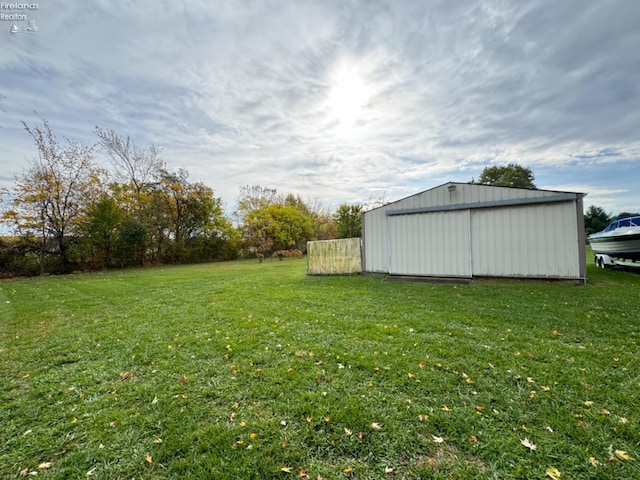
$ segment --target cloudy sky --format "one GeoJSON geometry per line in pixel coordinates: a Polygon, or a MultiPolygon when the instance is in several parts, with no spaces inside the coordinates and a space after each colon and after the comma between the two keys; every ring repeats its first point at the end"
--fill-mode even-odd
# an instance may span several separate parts
{"type": "Polygon", "coordinates": [[[96,125],[130,136],[141,146],[151,142],[162,147],[168,167],[188,169],[191,181],[202,181],[215,190],[231,212],[241,185],[264,185],[330,205],[396,199],[452,181],[465,182],[478,177],[484,167],[515,162],[532,169],[539,188],[588,193],[584,206],[596,204],[610,213],[640,209],[640,4],[635,0],[481,0],[477,1],[411,0],[40,0],[34,10],[0,10],[0,105],[0,186],[8,186],[38,152],[19,122],[35,125],[45,117],[59,136],[94,144],[96,125]],[[30,24],[37,32],[23,31],[30,24]]]}

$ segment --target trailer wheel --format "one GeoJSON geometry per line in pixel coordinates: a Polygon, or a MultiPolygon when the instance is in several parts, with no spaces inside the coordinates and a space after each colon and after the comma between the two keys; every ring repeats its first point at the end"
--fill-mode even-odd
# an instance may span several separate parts
{"type": "Polygon", "coordinates": [[[606,267],[603,257],[599,256],[597,256],[595,260],[596,260],[596,266],[604,270],[606,267]]]}

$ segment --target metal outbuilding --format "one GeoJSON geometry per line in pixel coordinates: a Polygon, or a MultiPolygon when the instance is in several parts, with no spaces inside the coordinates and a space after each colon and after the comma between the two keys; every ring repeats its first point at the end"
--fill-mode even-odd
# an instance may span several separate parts
{"type": "Polygon", "coordinates": [[[362,219],[363,255],[363,272],[408,276],[457,277],[466,278],[483,277],[541,278],[586,281],[586,258],[582,193],[492,186],[451,182],[363,213],[362,219]]]}

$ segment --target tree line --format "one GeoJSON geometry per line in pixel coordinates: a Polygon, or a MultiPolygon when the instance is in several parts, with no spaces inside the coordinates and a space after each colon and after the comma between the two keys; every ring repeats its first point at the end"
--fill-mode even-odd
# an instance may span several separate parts
{"type": "MultiPolygon", "coordinates": [[[[191,182],[187,169],[170,170],[162,159],[162,149],[152,144],[142,147],[111,129],[95,128],[96,144],[89,146],[67,139],[60,143],[47,120],[32,127],[23,122],[24,129],[34,142],[38,154],[17,177],[13,188],[0,193],[2,204],[1,222],[12,234],[0,237],[0,276],[68,273],[73,271],[226,260],[248,257],[264,258],[274,252],[305,249],[308,240],[361,237],[361,215],[366,208],[361,204],[342,204],[334,211],[317,201],[304,200],[298,195],[280,193],[274,188],[257,185],[241,187],[234,211],[228,214],[213,189],[200,182],[191,182]],[[110,159],[107,168],[99,165],[96,160],[100,154],[110,159]]],[[[486,167],[476,182],[473,178],[470,183],[523,188],[535,188],[533,171],[516,164],[486,167]]],[[[602,230],[612,219],[600,207],[590,206],[585,215],[586,234],[602,230]]]]}
{"type": "Polygon", "coordinates": [[[260,186],[241,186],[235,210],[231,215],[224,211],[222,199],[216,196],[214,190],[201,182],[191,182],[187,169],[170,170],[162,159],[162,150],[153,144],[143,147],[110,129],[95,128],[96,144],[89,146],[67,139],[59,142],[47,120],[32,127],[23,122],[24,129],[34,142],[38,154],[16,178],[13,188],[3,192],[2,225],[12,233],[0,238],[0,271],[5,276],[68,273],[72,271],[225,260],[268,254],[274,251],[295,249],[306,250],[306,241],[360,236],[360,217],[364,206],[343,204],[335,212],[317,201],[306,201],[294,194],[281,194],[272,188],[260,186]],[[96,162],[100,154],[110,159],[107,169],[96,162]]]}

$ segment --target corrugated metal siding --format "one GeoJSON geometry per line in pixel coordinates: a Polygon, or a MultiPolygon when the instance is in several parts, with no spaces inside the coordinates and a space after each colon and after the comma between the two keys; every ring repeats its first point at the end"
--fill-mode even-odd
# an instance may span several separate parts
{"type": "Polygon", "coordinates": [[[364,252],[363,257],[364,261],[363,270],[374,273],[389,273],[389,266],[388,262],[389,256],[388,231],[386,210],[384,207],[368,212],[363,215],[363,246],[364,252]]]}
{"type": "Polygon", "coordinates": [[[517,276],[579,278],[578,245],[575,205],[571,202],[519,207],[473,210],[471,220],[471,229],[473,268],[473,276],[517,276]]]}
{"type": "Polygon", "coordinates": [[[508,188],[456,183],[452,192],[448,184],[402,199],[364,214],[363,223],[364,270],[368,272],[380,272],[409,275],[468,276],[463,266],[471,258],[471,274],[478,276],[522,276],[584,279],[585,271],[578,221],[581,216],[581,196],[577,200],[540,204],[389,216],[386,211],[489,202],[527,198],[557,197],[559,192],[508,188]],[[464,212],[470,220],[466,232],[462,231],[457,215],[464,212]],[[432,249],[441,249],[439,258],[433,258],[432,249]],[[445,222],[438,228],[436,218],[445,222]],[[427,217],[436,213],[439,217],[427,217]]]}
{"type": "Polygon", "coordinates": [[[469,242],[469,211],[457,211],[455,212],[439,212],[424,214],[395,216],[389,218],[390,244],[390,269],[388,273],[402,275],[417,275],[471,277],[471,250],[469,242]]]}

